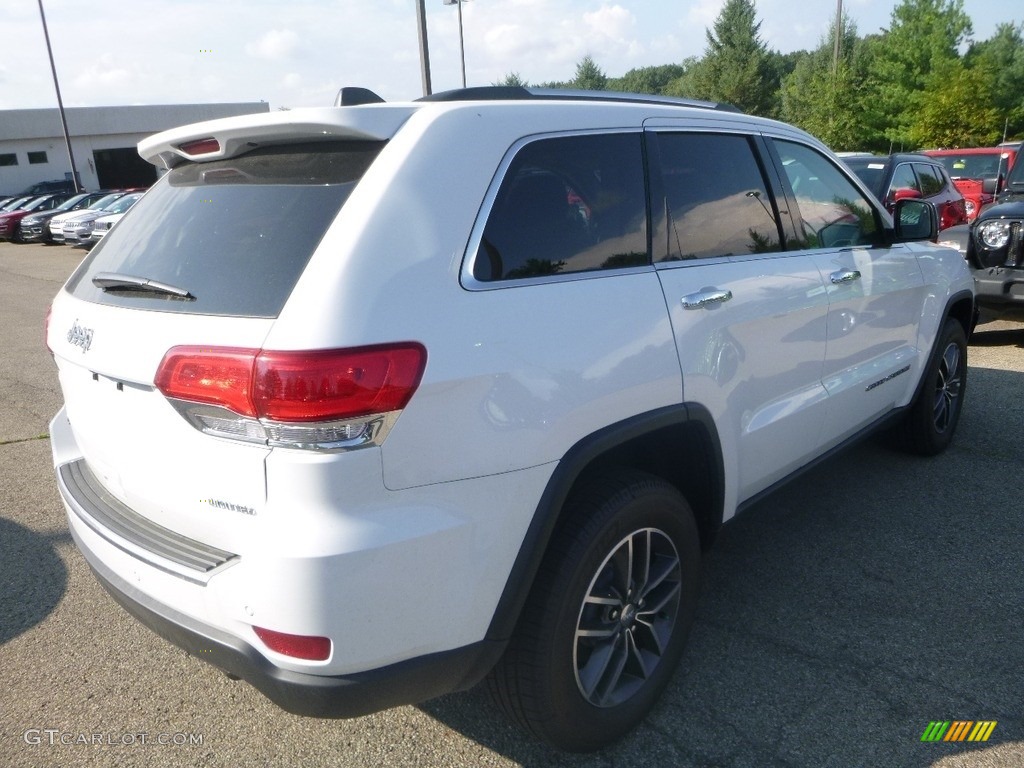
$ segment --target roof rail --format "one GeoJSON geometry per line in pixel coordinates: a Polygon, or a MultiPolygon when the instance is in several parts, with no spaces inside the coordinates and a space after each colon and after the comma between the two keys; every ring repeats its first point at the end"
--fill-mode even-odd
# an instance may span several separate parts
{"type": "Polygon", "coordinates": [[[716,110],[737,113],[742,111],[729,104],[659,95],[641,94],[610,91],[598,91],[552,88],[531,88],[516,86],[480,86],[440,92],[419,98],[415,101],[437,102],[483,100],[559,100],[621,102],[670,105],[716,110]]]}

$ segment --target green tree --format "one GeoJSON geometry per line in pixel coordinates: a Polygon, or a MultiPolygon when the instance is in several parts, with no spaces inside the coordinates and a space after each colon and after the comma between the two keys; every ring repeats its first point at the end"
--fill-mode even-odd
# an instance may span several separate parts
{"type": "Polygon", "coordinates": [[[1000,126],[1008,136],[1019,136],[1024,133],[1024,22],[1018,25],[1007,23],[1000,24],[992,38],[971,47],[966,58],[972,67],[984,66],[995,74],[992,86],[992,100],[1001,120],[1000,126]]]}
{"type": "Polygon", "coordinates": [[[916,114],[934,94],[928,90],[938,84],[931,74],[959,58],[959,47],[969,41],[972,31],[971,20],[963,10],[963,0],[903,0],[893,9],[891,25],[882,35],[869,39],[869,61],[866,82],[868,88],[865,117],[869,130],[897,145],[913,145],[912,130],[916,114]]]}
{"type": "Polygon", "coordinates": [[[607,87],[607,77],[590,55],[586,55],[581,61],[577,63],[575,77],[570,83],[570,87],[579,89],[590,90],[605,90],[607,87]]]}
{"type": "Polygon", "coordinates": [[[609,79],[607,83],[608,89],[630,93],[651,94],[664,94],[674,81],[683,76],[685,72],[684,66],[672,64],[631,69],[620,78],[609,79]]]}
{"type": "Polygon", "coordinates": [[[844,15],[841,30],[841,57],[837,63],[834,56],[835,29],[822,39],[817,49],[800,57],[784,80],[781,89],[781,118],[803,128],[837,150],[862,149],[866,144],[859,107],[859,86],[861,80],[857,68],[859,42],[854,24],[844,15]]]}
{"type": "Polygon", "coordinates": [[[759,36],[760,22],[756,21],[756,10],[753,0],[727,0],[714,25],[714,31],[706,30],[707,44],[704,58],[683,77],[680,86],[693,97],[729,103],[747,112],[762,115],[774,114],[779,83],[766,46],[759,36]]]}
{"type": "Polygon", "coordinates": [[[518,87],[529,87],[529,83],[520,76],[518,72],[511,72],[506,74],[502,80],[491,83],[495,86],[518,87]]]}
{"type": "Polygon", "coordinates": [[[909,129],[911,140],[915,146],[930,147],[963,147],[992,145],[999,140],[1002,127],[999,112],[993,101],[992,93],[995,77],[984,63],[969,69],[961,59],[954,59],[937,65],[929,77],[925,90],[928,96],[914,113],[909,129]]]}

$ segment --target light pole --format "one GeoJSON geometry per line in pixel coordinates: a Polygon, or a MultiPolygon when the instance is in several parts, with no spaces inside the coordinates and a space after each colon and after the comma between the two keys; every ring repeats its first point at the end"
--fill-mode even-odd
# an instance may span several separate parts
{"type": "Polygon", "coordinates": [[[463,29],[462,4],[465,0],[443,0],[443,5],[456,5],[458,9],[459,37],[461,66],[462,85],[464,89],[467,85],[466,78],[466,74],[463,29]]]}
{"type": "Polygon", "coordinates": [[[38,0],[38,4],[52,73],[56,92],[59,114],[62,125],[69,161],[71,168],[72,184],[76,193],[81,191],[66,119],[64,107],[62,101],[59,85],[44,13],[43,9],[42,0],[38,0]]]}

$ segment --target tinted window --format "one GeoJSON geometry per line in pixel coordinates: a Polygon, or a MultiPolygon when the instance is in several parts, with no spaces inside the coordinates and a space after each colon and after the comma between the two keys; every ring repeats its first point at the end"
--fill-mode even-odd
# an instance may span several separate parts
{"type": "Polygon", "coordinates": [[[873,208],[857,189],[824,155],[806,146],[784,141],[774,141],[798,208],[796,215],[802,239],[799,246],[807,248],[874,244],[879,228],[873,208]]]}
{"type": "Polygon", "coordinates": [[[921,187],[913,168],[910,163],[901,163],[896,166],[890,186],[889,194],[885,201],[888,202],[895,199],[901,199],[905,197],[920,197],[921,187]],[[896,192],[904,193],[897,198],[896,192]],[[909,192],[917,194],[907,194],[909,192]]]}
{"type": "Polygon", "coordinates": [[[653,203],[655,224],[653,249],[657,260],[683,260],[775,251],[781,250],[780,232],[772,200],[748,139],[741,136],[708,134],[658,133],[656,137],[662,185],[653,203]]]}
{"type": "Polygon", "coordinates": [[[858,160],[849,159],[844,161],[848,166],[879,200],[883,200],[887,190],[883,189],[885,175],[886,161],[874,159],[865,160],[857,159],[858,160]]]}
{"type": "Polygon", "coordinates": [[[67,285],[76,297],[99,303],[189,313],[266,317],[276,317],[319,242],[353,188],[381,148],[380,143],[329,143],[259,149],[237,158],[203,163],[191,163],[172,169],[130,209],[121,222],[94,248],[67,285]],[[97,272],[110,272],[145,278],[188,290],[196,300],[182,301],[136,291],[101,290],[90,281],[97,272]]]}
{"type": "Polygon", "coordinates": [[[945,186],[945,181],[942,177],[941,173],[936,167],[923,163],[915,163],[914,165],[920,180],[922,192],[927,197],[935,195],[942,191],[945,186]]]}
{"type": "Polygon", "coordinates": [[[510,165],[498,191],[474,261],[473,274],[480,281],[524,278],[647,264],[646,209],[640,133],[624,134],[571,136],[537,140],[522,147],[510,165]]]}

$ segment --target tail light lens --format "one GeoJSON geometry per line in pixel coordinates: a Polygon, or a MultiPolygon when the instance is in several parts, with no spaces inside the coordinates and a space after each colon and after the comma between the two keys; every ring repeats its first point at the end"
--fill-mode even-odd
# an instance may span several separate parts
{"type": "Polygon", "coordinates": [[[185,346],[171,348],[162,360],[153,383],[195,427],[220,436],[291,447],[327,449],[350,448],[381,441],[418,386],[426,363],[426,349],[416,342],[334,350],[298,351],[273,351],[236,348],[185,346]]]}

